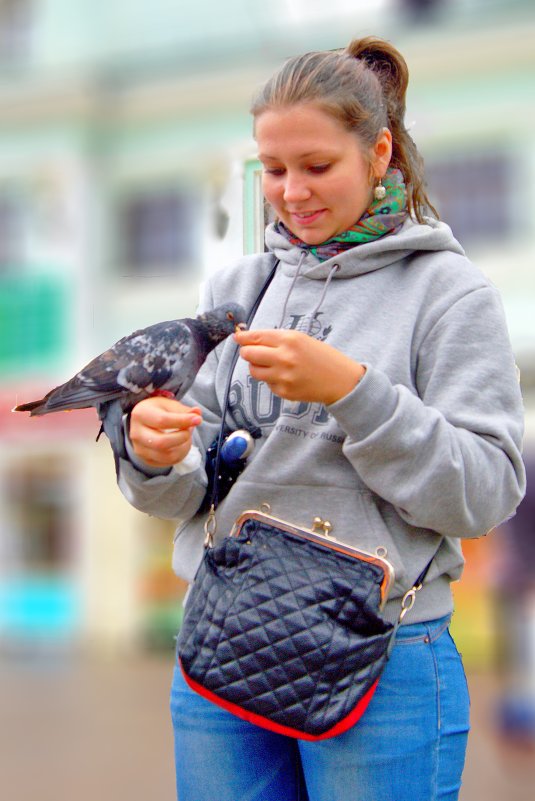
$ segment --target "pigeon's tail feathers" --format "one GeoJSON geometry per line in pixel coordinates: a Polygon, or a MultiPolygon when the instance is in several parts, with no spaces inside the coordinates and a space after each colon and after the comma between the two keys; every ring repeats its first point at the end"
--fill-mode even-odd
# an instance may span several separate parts
{"type": "Polygon", "coordinates": [[[34,401],[17,405],[11,411],[18,412],[30,412],[32,416],[41,414],[46,413],[40,410],[45,404],[44,399],[34,401]]]}
{"type": "Polygon", "coordinates": [[[89,408],[102,402],[115,399],[123,393],[117,391],[106,393],[99,392],[78,382],[73,380],[52,390],[41,399],[16,406],[14,411],[29,411],[31,416],[42,415],[62,411],[89,408]]]}

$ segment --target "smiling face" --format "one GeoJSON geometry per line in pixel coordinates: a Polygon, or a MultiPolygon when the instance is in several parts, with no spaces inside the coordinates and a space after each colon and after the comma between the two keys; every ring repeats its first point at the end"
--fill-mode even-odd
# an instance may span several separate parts
{"type": "Polygon", "coordinates": [[[373,179],[384,176],[391,154],[391,134],[384,128],[368,157],[357,136],[344,128],[338,120],[314,104],[307,103],[293,106],[268,109],[257,116],[255,130],[260,159],[263,164],[263,192],[279,218],[289,230],[309,245],[319,244],[348,229],[360,218],[372,200],[373,179]]]}

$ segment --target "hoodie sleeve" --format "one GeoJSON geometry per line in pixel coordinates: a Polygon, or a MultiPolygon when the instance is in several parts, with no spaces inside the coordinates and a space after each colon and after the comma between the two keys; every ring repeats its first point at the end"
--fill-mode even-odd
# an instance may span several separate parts
{"type": "MultiPolygon", "coordinates": [[[[167,519],[188,519],[196,513],[204,498],[207,485],[207,476],[204,467],[204,459],[199,467],[181,475],[173,468],[160,475],[149,475],[142,470],[139,461],[136,465],[129,459],[120,459],[118,486],[129,503],[139,510],[148,514],[167,519]]],[[[201,368],[190,391],[181,399],[184,404],[201,407],[203,422],[194,433],[194,442],[203,456],[216,436],[221,422],[221,412],[215,389],[215,376],[218,364],[218,356],[228,343],[223,343],[210,353],[205,363],[201,368]]],[[[207,285],[203,293],[198,314],[213,307],[210,289],[207,285]]]]}
{"type": "Polygon", "coordinates": [[[384,373],[367,364],[366,375],[352,392],[327,408],[347,434],[344,446],[344,454],[369,488],[394,506],[401,517],[413,526],[434,530],[446,536],[459,537],[476,537],[486,533],[513,513],[525,490],[525,476],[521,455],[523,412],[517,371],[511,351],[503,310],[497,291],[490,285],[473,290],[456,301],[439,319],[426,336],[418,351],[415,389],[393,384],[384,373]]]}

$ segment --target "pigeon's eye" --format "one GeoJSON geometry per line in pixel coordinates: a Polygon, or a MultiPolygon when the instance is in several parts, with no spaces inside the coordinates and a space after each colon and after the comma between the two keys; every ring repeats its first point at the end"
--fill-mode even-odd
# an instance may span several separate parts
{"type": "Polygon", "coordinates": [[[234,316],[232,312],[231,313],[230,311],[226,313],[226,316],[228,320],[234,320],[234,316]]]}

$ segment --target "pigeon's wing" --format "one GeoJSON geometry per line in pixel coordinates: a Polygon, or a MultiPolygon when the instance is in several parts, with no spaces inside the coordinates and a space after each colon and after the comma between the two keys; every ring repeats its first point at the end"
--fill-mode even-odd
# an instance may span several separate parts
{"type": "Polygon", "coordinates": [[[149,395],[156,390],[164,388],[174,390],[169,385],[175,375],[179,381],[182,370],[188,373],[188,365],[193,349],[192,337],[188,327],[178,320],[159,323],[134,333],[120,340],[111,348],[96,358],[75,376],[76,384],[69,389],[71,396],[87,398],[92,395],[96,401],[106,401],[122,395],[129,394],[138,399],[149,395]]]}
{"type": "Polygon", "coordinates": [[[173,384],[181,384],[181,372],[189,373],[188,365],[195,349],[189,328],[180,321],[176,320],[156,324],[122,338],[111,348],[95,358],[70,380],[52,390],[39,402],[24,406],[33,408],[33,414],[44,414],[61,410],[85,408],[120,398],[125,409],[161,388],[173,390],[173,384]]]}

